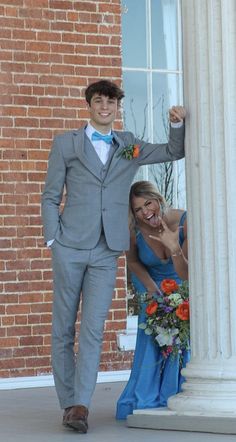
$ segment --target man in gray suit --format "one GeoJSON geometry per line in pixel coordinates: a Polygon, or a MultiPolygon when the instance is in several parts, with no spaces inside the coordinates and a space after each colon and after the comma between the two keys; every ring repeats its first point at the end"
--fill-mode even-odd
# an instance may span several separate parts
{"type": "Polygon", "coordinates": [[[184,126],[185,110],[182,106],[173,107],[169,112],[171,124],[168,144],[151,144],[138,139],[130,132],[112,131],[112,124],[116,117],[119,104],[124,95],[122,90],[114,83],[103,79],[88,86],[85,95],[90,114],[90,121],[85,127],[56,136],[49,158],[48,171],[42,198],[42,212],[45,241],[52,251],[54,290],[52,330],[52,361],[55,384],[61,408],[64,409],[63,424],[83,433],[87,432],[88,424],[87,419],[90,402],[96,383],[101,351],[104,325],[112,299],[116,279],[117,259],[123,251],[129,249],[128,204],[128,193],[135,174],[141,165],[177,160],[184,157],[184,126]],[[81,296],[82,298],[78,356],[74,356],[75,326],[81,296]],[[63,209],[59,208],[63,200],[63,209]],[[63,199],[64,188],[66,192],[63,199]]]}

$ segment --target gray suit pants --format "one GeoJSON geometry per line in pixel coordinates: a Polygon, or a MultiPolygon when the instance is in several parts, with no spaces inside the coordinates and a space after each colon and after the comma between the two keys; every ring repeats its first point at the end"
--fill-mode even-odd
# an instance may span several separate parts
{"type": "Polygon", "coordinates": [[[96,247],[91,250],[81,250],[65,247],[55,240],[52,246],[52,255],[54,287],[52,332],[52,360],[54,380],[59,401],[62,408],[80,404],[89,407],[91,399],[96,383],[102,346],[104,325],[112,300],[116,277],[118,252],[111,251],[107,246],[104,236],[102,235],[96,247]],[[81,321],[79,335],[79,350],[76,357],[74,353],[75,333],[75,326],[80,300],[81,291],[82,292],[81,313],[81,321]]]}

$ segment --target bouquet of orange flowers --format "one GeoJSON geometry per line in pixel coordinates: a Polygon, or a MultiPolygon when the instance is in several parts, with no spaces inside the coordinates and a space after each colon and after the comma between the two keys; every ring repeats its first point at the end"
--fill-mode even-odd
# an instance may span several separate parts
{"type": "Polygon", "coordinates": [[[158,294],[156,299],[150,300],[146,308],[146,321],[138,326],[148,335],[153,335],[155,342],[159,344],[162,354],[166,358],[171,354],[173,357],[179,354],[181,357],[185,350],[189,350],[190,333],[189,312],[189,294],[187,281],[184,281],[182,284],[178,285],[175,280],[169,279],[164,279],[161,284],[161,294],[158,294]]]}

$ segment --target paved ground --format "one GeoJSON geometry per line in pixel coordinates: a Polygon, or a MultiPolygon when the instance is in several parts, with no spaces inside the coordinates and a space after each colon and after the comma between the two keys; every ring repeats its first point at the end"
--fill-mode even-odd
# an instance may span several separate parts
{"type": "Polygon", "coordinates": [[[55,392],[53,387],[27,389],[7,390],[0,391],[0,442],[71,442],[83,440],[87,442],[166,442],[205,442],[236,442],[236,436],[226,435],[220,435],[204,433],[195,433],[175,431],[164,431],[128,428],[125,421],[116,421],[114,417],[116,401],[125,384],[120,382],[97,384],[89,418],[89,432],[85,435],[81,434],[65,429],[61,424],[62,413],[59,409],[55,392]]]}

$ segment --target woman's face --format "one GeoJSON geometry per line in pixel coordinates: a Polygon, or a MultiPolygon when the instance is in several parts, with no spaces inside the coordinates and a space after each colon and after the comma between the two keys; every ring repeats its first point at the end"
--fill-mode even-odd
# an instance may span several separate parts
{"type": "Polygon", "coordinates": [[[138,197],[134,196],[132,202],[132,208],[136,219],[139,223],[143,223],[153,228],[155,228],[159,227],[161,218],[161,211],[159,202],[155,199],[150,198],[150,199],[143,197],[138,197]]]}

